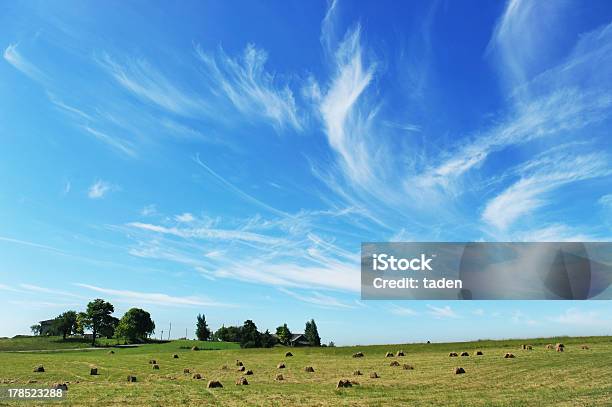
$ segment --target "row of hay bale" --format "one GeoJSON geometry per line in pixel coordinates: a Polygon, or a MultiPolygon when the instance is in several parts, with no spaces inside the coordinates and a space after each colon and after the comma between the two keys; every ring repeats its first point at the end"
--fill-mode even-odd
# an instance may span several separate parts
{"type": "MultiPolygon", "coordinates": [[[[459,357],[457,356],[465,357],[469,357],[470,355],[468,352],[464,351],[459,354],[456,352],[450,352],[448,356],[451,357],[459,357]]],[[[476,356],[482,356],[484,355],[483,351],[478,350],[475,353],[476,356]]]]}

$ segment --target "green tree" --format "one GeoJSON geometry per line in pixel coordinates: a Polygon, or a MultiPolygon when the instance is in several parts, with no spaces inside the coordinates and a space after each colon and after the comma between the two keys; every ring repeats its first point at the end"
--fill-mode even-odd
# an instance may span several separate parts
{"type": "Polygon", "coordinates": [[[304,334],[311,347],[312,346],[321,346],[321,341],[316,324],[313,318],[311,321],[307,321],[306,324],[304,334]]]}
{"type": "Polygon", "coordinates": [[[277,342],[277,341],[274,337],[269,331],[270,330],[266,330],[261,336],[261,346],[265,348],[270,348],[274,346],[277,342]]]}
{"type": "Polygon", "coordinates": [[[77,317],[75,329],[75,334],[82,335],[83,335],[86,327],[87,315],[85,312],[78,312],[77,317]]]}
{"type": "Polygon", "coordinates": [[[137,308],[132,308],[127,311],[118,323],[115,333],[117,337],[123,338],[131,342],[144,341],[155,331],[155,325],[148,311],[137,308]]]}
{"type": "Polygon", "coordinates": [[[285,345],[289,345],[292,334],[289,329],[286,323],[276,328],[276,335],[280,343],[285,345]]]}
{"type": "Polygon", "coordinates": [[[113,330],[117,320],[111,315],[114,311],[113,305],[101,299],[96,299],[88,303],[86,312],[85,313],[85,317],[84,324],[85,328],[91,329],[93,335],[92,342],[92,346],[95,346],[95,342],[97,334],[109,333],[109,331],[113,330]]]}
{"type": "Polygon", "coordinates": [[[243,325],[241,331],[241,335],[240,346],[243,348],[254,348],[261,347],[261,333],[257,329],[255,323],[251,320],[246,320],[243,325]]]}
{"type": "Polygon", "coordinates": [[[198,339],[198,340],[205,341],[210,339],[211,332],[207,324],[205,317],[206,316],[202,314],[198,314],[197,318],[196,329],[196,335],[198,339]]]}
{"type": "Polygon", "coordinates": [[[35,324],[31,326],[30,325],[30,329],[33,335],[36,336],[40,335],[41,327],[41,325],[39,324],[35,324]]]}
{"type": "Polygon", "coordinates": [[[77,319],[77,313],[74,311],[66,311],[54,319],[53,325],[54,331],[55,331],[62,335],[63,340],[65,340],[67,335],[74,333],[76,329],[77,319]]]}

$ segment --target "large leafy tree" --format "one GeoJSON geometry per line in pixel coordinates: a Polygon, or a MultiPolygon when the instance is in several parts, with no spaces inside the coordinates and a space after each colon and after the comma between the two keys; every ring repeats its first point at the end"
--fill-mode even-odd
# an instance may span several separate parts
{"type": "Polygon", "coordinates": [[[306,322],[305,330],[304,334],[306,338],[310,345],[311,346],[321,346],[321,341],[316,324],[313,318],[311,320],[306,322]]]}
{"type": "Polygon", "coordinates": [[[116,325],[117,319],[111,316],[114,311],[114,306],[108,302],[101,299],[96,299],[88,303],[83,322],[85,327],[92,330],[93,337],[92,342],[92,346],[95,346],[95,341],[98,334],[106,334],[113,332],[116,325]]]}
{"type": "Polygon", "coordinates": [[[276,328],[276,335],[280,343],[284,344],[285,345],[289,345],[292,334],[289,329],[286,323],[276,328]]]}
{"type": "Polygon", "coordinates": [[[242,348],[254,348],[261,347],[261,333],[257,329],[255,323],[251,320],[246,320],[243,325],[241,331],[241,339],[240,343],[242,348]]]}
{"type": "Polygon", "coordinates": [[[119,322],[115,331],[115,336],[123,338],[131,342],[144,341],[155,331],[155,325],[150,315],[147,311],[137,308],[132,308],[126,312],[119,322]]]}
{"type": "Polygon", "coordinates": [[[200,340],[205,341],[210,339],[211,332],[207,324],[205,317],[205,315],[201,314],[200,316],[200,313],[197,317],[196,330],[196,335],[199,341],[200,340]]]}
{"type": "Polygon", "coordinates": [[[215,332],[213,336],[215,340],[227,342],[241,342],[242,332],[242,327],[232,326],[227,327],[223,326],[215,332]]]}
{"type": "Polygon", "coordinates": [[[63,340],[65,340],[67,335],[71,334],[76,332],[77,320],[77,313],[74,311],[66,311],[54,319],[53,326],[53,330],[58,333],[62,335],[63,340]]]}

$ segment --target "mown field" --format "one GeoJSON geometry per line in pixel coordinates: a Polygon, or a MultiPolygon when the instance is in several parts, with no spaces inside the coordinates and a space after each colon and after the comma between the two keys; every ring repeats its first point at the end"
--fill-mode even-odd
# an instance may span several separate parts
{"type": "MultiPolygon", "coordinates": [[[[437,406],[612,406],[612,337],[559,338],[467,342],[462,343],[387,345],[327,348],[301,348],[289,349],[295,356],[284,357],[287,348],[257,349],[236,349],[237,344],[197,343],[199,347],[212,347],[216,350],[190,351],[196,341],[176,341],[125,349],[114,349],[115,354],[109,354],[107,349],[71,351],[23,352],[24,342],[17,346],[22,352],[12,352],[9,344],[0,342],[0,382],[13,386],[27,386],[29,381],[36,380],[29,386],[45,386],[60,382],[68,384],[68,395],[61,405],[88,405],[199,406],[205,405],[326,406],[346,405],[355,406],[402,405],[437,406]],[[235,365],[238,358],[254,375],[246,376],[249,386],[235,386],[236,380],[243,375],[235,365]],[[349,379],[360,383],[350,388],[337,390],[336,385],[339,379],[349,379]],[[545,348],[546,343],[565,343],[565,352],[559,353],[545,348]],[[390,366],[393,360],[413,365],[414,371],[390,366]],[[210,379],[221,381],[223,388],[207,390],[206,385],[210,379]],[[401,349],[406,353],[405,357],[385,358],[385,352],[395,352],[401,349]],[[448,352],[470,352],[470,357],[448,358],[448,352]],[[33,373],[33,367],[44,364],[45,373],[33,373]],[[453,369],[462,366],[467,373],[455,376],[453,369]],[[148,362],[155,358],[160,368],[155,371],[148,362]],[[534,350],[520,350],[520,344],[531,344],[534,350]],[[127,383],[127,375],[137,376],[137,383],[127,383]],[[97,367],[100,375],[90,376],[90,367],[97,367]],[[512,352],[516,357],[512,359],[503,359],[505,352],[512,352]],[[359,351],[366,355],[362,358],[351,358],[352,354],[359,351]],[[305,366],[312,366],[316,372],[308,373],[303,370],[305,366]],[[191,378],[193,373],[200,373],[204,377],[200,380],[191,378]],[[286,369],[276,369],[279,362],[286,363],[286,369]],[[274,379],[281,372],[285,380],[279,382],[274,379]],[[354,370],[360,370],[364,376],[352,376],[354,370]],[[369,378],[370,372],[377,372],[380,378],[369,378]],[[474,356],[476,350],[483,350],[484,356],[474,356]],[[191,370],[190,374],[183,374],[185,367],[191,370]],[[581,349],[583,344],[588,345],[589,350],[581,349]]],[[[49,405],[50,402],[27,402],[0,400],[0,405],[49,405]]]]}

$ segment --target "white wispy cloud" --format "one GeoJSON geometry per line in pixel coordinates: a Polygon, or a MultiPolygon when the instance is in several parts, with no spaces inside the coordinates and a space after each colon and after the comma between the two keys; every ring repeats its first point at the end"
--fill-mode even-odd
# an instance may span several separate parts
{"type": "Polygon", "coordinates": [[[111,296],[115,300],[120,302],[159,305],[172,306],[199,306],[222,307],[232,306],[231,304],[227,304],[214,301],[203,298],[191,296],[184,296],[178,297],[160,293],[153,293],[105,288],[87,284],[79,283],[74,283],[73,285],[90,290],[111,296]]]}
{"type": "Polygon", "coordinates": [[[97,180],[89,187],[88,192],[88,197],[91,199],[100,199],[104,197],[108,192],[109,192],[116,188],[111,184],[105,181],[101,180],[97,180]]]}
{"type": "Polygon", "coordinates": [[[499,229],[504,230],[511,226],[516,220],[547,204],[546,194],[566,184],[610,174],[608,162],[605,155],[596,153],[580,155],[573,155],[576,153],[563,153],[535,159],[524,164],[521,169],[522,175],[520,179],[487,203],[482,215],[483,220],[499,229]]]}
{"type": "Polygon", "coordinates": [[[169,227],[138,222],[131,222],[126,225],[130,227],[149,231],[159,233],[172,235],[183,238],[234,240],[240,240],[266,244],[272,245],[281,243],[283,239],[275,237],[249,232],[238,230],[228,230],[208,228],[204,227],[188,228],[169,227]]]}
{"type": "Polygon", "coordinates": [[[599,204],[605,208],[612,208],[612,194],[607,194],[602,196],[601,196],[598,201],[599,204]]]}
{"type": "Polygon", "coordinates": [[[434,317],[439,319],[448,318],[458,318],[459,316],[450,306],[446,306],[440,307],[428,304],[426,305],[429,310],[428,314],[434,317]]]}
{"type": "Polygon", "coordinates": [[[152,204],[144,206],[140,212],[140,214],[143,216],[149,216],[155,214],[157,211],[156,205],[152,204]]]}
{"type": "Polygon", "coordinates": [[[4,59],[14,67],[32,79],[39,81],[46,81],[47,79],[46,75],[36,66],[23,57],[18,50],[18,43],[7,45],[7,47],[3,53],[4,59]]]}
{"type": "Polygon", "coordinates": [[[596,310],[587,311],[574,308],[570,308],[561,314],[555,317],[550,318],[551,321],[562,324],[567,325],[590,326],[609,326],[611,321],[608,315],[596,310]]]}
{"type": "Polygon", "coordinates": [[[265,51],[256,47],[252,44],[248,44],[239,58],[233,58],[227,55],[221,48],[215,53],[206,53],[199,45],[195,45],[195,53],[204,65],[204,73],[208,82],[215,90],[214,95],[218,98],[222,96],[227,98],[234,108],[244,115],[251,118],[262,118],[270,121],[279,128],[291,127],[296,130],[302,130],[302,126],[292,91],[287,84],[277,85],[278,80],[274,74],[265,70],[265,64],[268,57],[265,51]]]}
{"type": "Polygon", "coordinates": [[[182,223],[189,223],[194,221],[195,219],[195,217],[190,213],[185,212],[185,213],[179,215],[175,215],[175,220],[182,223]]]}
{"type": "Polygon", "coordinates": [[[369,142],[372,131],[372,123],[377,113],[377,109],[360,103],[360,98],[373,79],[375,68],[375,64],[364,64],[360,39],[361,28],[358,26],[352,30],[348,31],[335,52],[334,57],[335,71],[333,77],[321,99],[319,109],[329,144],[334,151],[339,155],[342,168],[349,179],[356,182],[369,182],[373,175],[373,169],[368,163],[375,161],[375,156],[378,149],[369,142]]]}
{"type": "Polygon", "coordinates": [[[137,155],[136,151],[131,143],[93,128],[89,126],[81,126],[81,128],[99,140],[127,155],[133,157],[137,155]]]}
{"type": "Polygon", "coordinates": [[[300,301],[304,302],[325,308],[355,308],[355,305],[345,303],[337,299],[337,298],[322,294],[318,292],[312,292],[308,295],[300,294],[285,288],[279,288],[278,290],[289,296],[294,298],[300,301]]]}
{"type": "Polygon", "coordinates": [[[390,309],[390,313],[394,315],[401,316],[414,316],[419,315],[419,312],[415,311],[414,309],[396,305],[392,305],[390,309]]]}
{"type": "Polygon", "coordinates": [[[152,103],[168,111],[185,116],[195,116],[199,114],[210,114],[209,106],[201,99],[181,89],[158,70],[144,59],[128,60],[123,64],[117,63],[108,53],[104,53],[96,58],[96,62],[104,69],[124,88],[142,100],[152,103]]]}

